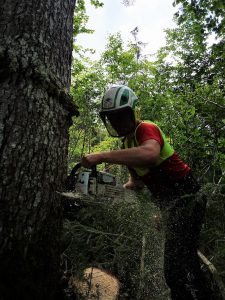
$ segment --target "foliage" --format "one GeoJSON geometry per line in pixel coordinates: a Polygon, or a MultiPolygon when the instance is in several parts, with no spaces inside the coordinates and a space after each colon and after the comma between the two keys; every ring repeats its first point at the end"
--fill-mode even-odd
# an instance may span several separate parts
{"type": "Polygon", "coordinates": [[[103,76],[103,72],[99,64],[92,64],[89,68],[85,67],[87,62],[80,63],[78,59],[75,59],[73,73],[76,72],[76,77],[73,78],[71,93],[73,95],[77,105],[79,106],[80,118],[75,118],[73,126],[71,127],[70,134],[69,159],[69,163],[79,161],[81,157],[84,153],[90,153],[90,152],[94,145],[98,144],[101,140],[101,136],[100,132],[102,131],[101,126],[99,126],[98,118],[98,114],[101,97],[101,95],[103,92],[106,82],[103,76]]]}
{"type": "MultiPolygon", "coordinates": [[[[87,23],[89,18],[86,13],[86,9],[85,0],[77,0],[76,3],[75,12],[74,23],[73,32],[74,38],[76,38],[78,34],[85,33],[93,33],[93,30],[89,29],[86,28],[87,23]]],[[[89,2],[97,8],[103,6],[103,3],[101,1],[97,0],[92,0],[89,2]]]]}
{"type": "Polygon", "coordinates": [[[224,32],[225,24],[225,15],[224,17],[225,4],[223,1],[217,0],[202,1],[202,0],[193,1],[183,0],[175,0],[174,5],[182,4],[179,10],[176,14],[178,20],[178,24],[185,23],[191,13],[192,17],[192,20],[197,20],[204,25],[204,31],[209,32],[214,32],[220,36],[223,36],[224,32]]]}
{"type": "Polygon", "coordinates": [[[202,233],[202,239],[201,243],[203,251],[210,259],[210,260],[216,267],[219,273],[225,281],[224,261],[225,259],[225,238],[224,234],[225,230],[225,223],[224,219],[225,211],[225,185],[206,184],[203,191],[207,198],[207,209],[206,218],[202,233]],[[215,220],[215,215],[216,217],[216,223],[215,220]]]}
{"type": "MultiPolygon", "coordinates": [[[[173,99],[169,108],[169,112],[170,124],[174,114],[176,120],[176,128],[171,130],[173,142],[175,141],[174,136],[178,137],[178,141],[175,146],[182,155],[187,158],[189,162],[199,174],[205,174],[206,180],[216,182],[220,179],[224,169],[223,155],[224,147],[222,135],[224,128],[224,118],[225,114],[224,97],[224,74],[223,67],[218,69],[218,59],[223,62],[223,55],[219,56],[215,56],[214,49],[219,44],[209,47],[207,40],[207,34],[205,34],[205,21],[194,18],[192,9],[187,5],[186,1],[182,11],[186,17],[182,21],[178,15],[178,21],[179,27],[175,29],[167,31],[167,46],[161,50],[165,57],[162,63],[161,67],[166,73],[165,85],[166,96],[173,99]],[[165,59],[170,56],[174,59],[168,64],[165,59]]],[[[168,118],[165,115],[164,121],[168,122],[168,118]]],[[[223,31],[219,31],[220,37],[223,31]]]]}
{"type": "Polygon", "coordinates": [[[120,33],[116,33],[115,35],[110,35],[108,38],[108,43],[106,49],[102,55],[101,60],[102,65],[104,66],[105,70],[108,74],[109,79],[109,83],[113,84],[118,83],[122,84],[126,84],[132,76],[134,76],[137,69],[137,64],[135,60],[135,54],[136,56],[135,49],[130,45],[129,49],[125,49],[120,33]]]}
{"type": "Polygon", "coordinates": [[[191,26],[193,32],[196,37],[196,41],[202,40],[209,41],[208,38],[215,40],[212,43],[208,58],[207,64],[211,69],[211,74],[210,78],[212,78],[215,74],[219,75],[220,74],[224,81],[224,65],[225,29],[225,6],[224,1],[219,0],[201,1],[200,0],[196,1],[178,0],[173,4],[181,4],[177,13],[176,14],[177,20],[179,27],[186,26],[189,24],[189,28],[191,26]]]}

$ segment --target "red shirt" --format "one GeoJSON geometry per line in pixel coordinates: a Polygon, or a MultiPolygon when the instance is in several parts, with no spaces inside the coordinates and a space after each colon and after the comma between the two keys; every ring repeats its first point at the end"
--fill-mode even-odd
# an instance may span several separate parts
{"type": "MultiPolygon", "coordinates": [[[[149,187],[153,194],[157,194],[164,190],[166,192],[167,188],[171,188],[178,182],[184,178],[190,171],[189,166],[182,161],[179,156],[175,151],[172,156],[159,165],[155,167],[149,167],[149,173],[141,178],[145,184],[149,187]]],[[[162,149],[164,143],[163,138],[159,129],[156,125],[144,122],[139,125],[137,130],[136,137],[139,145],[140,145],[147,140],[153,139],[157,141],[160,145],[161,149],[162,149]]]]}

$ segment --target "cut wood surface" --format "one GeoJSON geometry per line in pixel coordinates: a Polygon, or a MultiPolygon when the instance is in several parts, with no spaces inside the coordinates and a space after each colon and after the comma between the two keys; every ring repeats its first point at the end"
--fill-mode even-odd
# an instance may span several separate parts
{"type": "Polygon", "coordinates": [[[70,283],[76,294],[78,293],[80,296],[85,297],[86,300],[92,299],[105,300],[116,300],[118,296],[119,292],[119,283],[118,279],[105,271],[97,268],[90,267],[85,269],[83,274],[83,278],[80,280],[73,277],[70,281],[70,283]]]}

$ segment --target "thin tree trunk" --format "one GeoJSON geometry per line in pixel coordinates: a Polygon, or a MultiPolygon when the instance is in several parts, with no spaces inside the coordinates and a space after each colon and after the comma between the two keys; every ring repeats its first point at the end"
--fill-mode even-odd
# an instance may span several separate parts
{"type": "Polygon", "coordinates": [[[146,236],[145,233],[142,237],[142,244],[140,264],[140,274],[139,289],[137,297],[137,299],[141,299],[142,297],[143,290],[144,286],[144,282],[145,268],[145,260],[146,244],[146,236]]]}
{"type": "Polygon", "coordinates": [[[60,199],[56,191],[61,189],[66,175],[66,163],[68,140],[68,129],[71,123],[71,116],[77,113],[76,107],[72,103],[68,93],[70,82],[70,72],[72,45],[73,14],[75,2],[71,0],[42,0],[38,1],[22,0],[0,0],[0,138],[0,274],[0,299],[41,299],[57,299],[59,277],[60,251],[59,243],[62,224],[60,199]]]}
{"type": "Polygon", "coordinates": [[[214,282],[214,286],[216,284],[221,297],[221,299],[225,300],[225,287],[223,282],[217,270],[213,264],[198,250],[198,255],[202,263],[207,267],[209,272],[210,272],[215,283],[214,282]]]}

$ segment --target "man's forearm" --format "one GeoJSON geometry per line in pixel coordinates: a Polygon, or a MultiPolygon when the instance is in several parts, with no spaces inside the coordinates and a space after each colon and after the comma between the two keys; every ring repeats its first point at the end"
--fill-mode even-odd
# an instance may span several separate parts
{"type": "Polygon", "coordinates": [[[102,162],[127,165],[129,167],[136,167],[150,165],[154,165],[157,159],[157,156],[151,151],[146,147],[140,147],[142,146],[138,147],[127,149],[116,150],[103,152],[99,153],[101,162],[102,162]]]}
{"type": "Polygon", "coordinates": [[[82,166],[89,168],[94,165],[99,164],[105,162],[105,163],[120,164],[125,165],[131,168],[137,167],[154,166],[160,154],[160,146],[158,142],[154,140],[148,140],[141,145],[137,147],[126,149],[109,151],[105,151],[97,153],[93,153],[85,155],[81,160],[82,166]]]}

